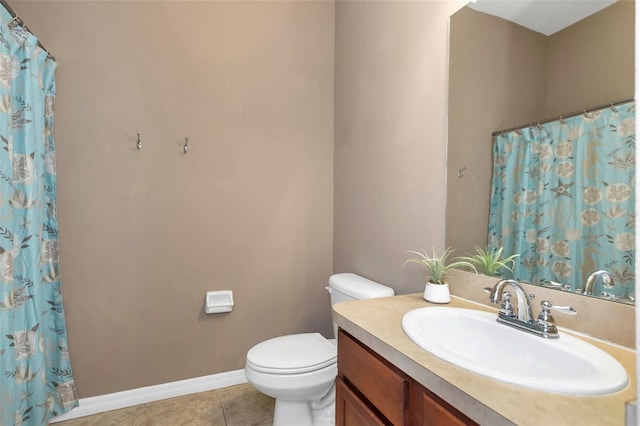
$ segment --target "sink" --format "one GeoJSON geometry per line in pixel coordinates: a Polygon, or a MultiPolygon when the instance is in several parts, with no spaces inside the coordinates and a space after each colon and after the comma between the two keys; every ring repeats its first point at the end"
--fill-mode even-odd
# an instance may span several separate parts
{"type": "Polygon", "coordinates": [[[491,378],[537,390],[566,394],[589,395],[601,395],[616,392],[625,388],[629,382],[628,374],[622,365],[609,354],[585,341],[564,333],[557,339],[545,339],[496,322],[496,314],[469,309],[448,307],[427,307],[413,310],[405,314],[402,320],[402,328],[409,338],[421,348],[436,356],[457,366],[491,378]]]}

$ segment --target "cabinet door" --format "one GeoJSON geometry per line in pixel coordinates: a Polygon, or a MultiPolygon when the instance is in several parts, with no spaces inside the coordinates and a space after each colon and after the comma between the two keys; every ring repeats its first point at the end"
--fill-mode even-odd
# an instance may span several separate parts
{"type": "Polygon", "coordinates": [[[475,425],[477,424],[461,414],[455,413],[451,409],[446,407],[436,399],[427,390],[422,395],[422,412],[423,416],[422,423],[423,426],[462,426],[475,425]]]}
{"type": "Polygon", "coordinates": [[[338,366],[339,376],[347,381],[352,388],[357,390],[359,394],[387,420],[387,424],[398,426],[408,424],[406,420],[406,402],[408,398],[409,381],[402,372],[398,371],[385,360],[348,334],[341,330],[338,336],[338,366]]]}
{"type": "Polygon", "coordinates": [[[374,412],[370,410],[364,402],[354,393],[349,388],[340,378],[336,378],[336,426],[384,426],[384,422],[379,419],[374,412]]]}

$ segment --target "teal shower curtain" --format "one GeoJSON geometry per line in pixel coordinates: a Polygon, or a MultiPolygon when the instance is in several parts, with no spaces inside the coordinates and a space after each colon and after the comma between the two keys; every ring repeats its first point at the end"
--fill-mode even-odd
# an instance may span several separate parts
{"type": "Polygon", "coordinates": [[[589,274],[598,269],[605,269],[613,275],[615,283],[614,289],[597,287],[594,295],[604,291],[610,295],[633,296],[635,255],[635,106],[632,101],[544,124],[536,125],[495,136],[493,152],[494,161],[489,229],[489,247],[504,247],[504,253],[520,255],[514,269],[514,276],[521,280],[539,284],[560,283],[570,285],[573,290],[581,288],[589,274]]]}
{"type": "Polygon", "coordinates": [[[65,412],[78,405],[69,358],[60,280],[58,249],[58,228],[56,216],[56,176],[53,132],[56,64],[38,44],[36,38],[14,20],[4,7],[0,7],[0,425],[45,425],[51,417],[65,412]]]}

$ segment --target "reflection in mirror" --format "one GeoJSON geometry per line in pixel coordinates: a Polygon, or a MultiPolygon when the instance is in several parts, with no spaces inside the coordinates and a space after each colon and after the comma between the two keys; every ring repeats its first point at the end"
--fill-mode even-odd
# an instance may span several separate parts
{"type": "Polygon", "coordinates": [[[635,105],[632,100],[566,117],[496,134],[493,140],[493,173],[489,225],[489,246],[494,249],[502,247],[505,253],[516,253],[520,255],[513,269],[514,276],[523,281],[609,297],[631,300],[634,285],[635,249],[635,199],[633,190],[635,178],[635,105]],[[593,272],[603,268],[609,273],[591,281],[594,285],[587,289],[584,284],[593,272]]]}
{"type": "MultiPolygon", "coordinates": [[[[634,4],[630,1],[620,1],[552,35],[547,36],[502,19],[465,7],[452,16],[450,27],[449,108],[446,245],[456,249],[456,255],[475,253],[475,246],[485,247],[488,242],[488,223],[493,166],[492,153],[492,133],[498,131],[628,98],[634,93],[633,78],[633,58],[634,4]]],[[[564,282],[558,277],[525,277],[524,281],[559,284],[561,289],[576,291],[584,286],[588,272],[580,273],[564,282]]],[[[602,289],[602,279],[596,279],[595,296],[603,291],[621,296],[634,294],[634,278],[626,276],[624,287],[602,289]]],[[[587,268],[606,269],[615,265],[589,264],[587,268]]],[[[582,235],[590,235],[584,225],[577,228],[582,235]]],[[[632,126],[632,147],[635,151],[635,125],[632,126]]],[[[520,260],[529,258],[526,253],[519,253],[520,260]]],[[[630,299],[611,298],[630,303],[630,299]]],[[[573,187],[577,189],[582,183],[574,182],[573,187]]],[[[634,257],[634,247],[627,251],[634,257]]],[[[628,182],[634,187],[635,178],[628,182]]],[[[581,193],[573,196],[582,199],[581,193]]]]}

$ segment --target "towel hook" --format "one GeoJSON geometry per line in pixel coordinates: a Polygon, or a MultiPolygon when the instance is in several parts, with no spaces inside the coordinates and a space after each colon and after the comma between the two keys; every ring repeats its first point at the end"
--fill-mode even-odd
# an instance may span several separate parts
{"type": "Polygon", "coordinates": [[[458,177],[461,178],[465,175],[463,173],[466,169],[466,167],[464,167],[458,170],[458,177]]]}
{"type": "Polygon", "coordinates": [[[183,153],[186,154],[188,153],[188,139],[189,138],[185,137],[185,142],[183,148],[183,153]]]}
{"type": "Polygon", "coordinates": [[[138,150],[141,150],[142,148],[142,143],[140,137],[140,131],[137,131],[137,142],[136,146],[138,150]]]}
{"type": "Polygon", "coordinates": [[[24,23],[22,19],[20,17],[16,16],[14,16],[11,20],[8,25],[11,30],[17,26],[19,26],[24,27],[24,23]]]}

